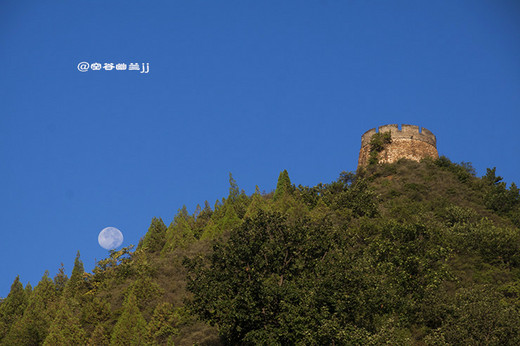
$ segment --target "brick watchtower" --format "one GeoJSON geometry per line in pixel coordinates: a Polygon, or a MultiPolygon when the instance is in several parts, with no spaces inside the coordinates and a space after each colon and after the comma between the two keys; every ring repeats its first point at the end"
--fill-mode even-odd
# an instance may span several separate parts
{"type": "Polygon", "coordinates": [[[426,157],[438,158],[438,154],[436,146],[436,136],[426,128],[420,128],[414,125],[402,125],[400,131],[397,124],[391,124],[374,128],[369,130],[362,135],[362,140],[358,163],[358,168],[368,166],[371,147],[370,143],[372,136],[378,132],[383,133],[390,132],[391,136],[391,143],[387,144],[384,149],[378,155],[379,163],[391,163],[403,158],[418,161],[426,157]]]}

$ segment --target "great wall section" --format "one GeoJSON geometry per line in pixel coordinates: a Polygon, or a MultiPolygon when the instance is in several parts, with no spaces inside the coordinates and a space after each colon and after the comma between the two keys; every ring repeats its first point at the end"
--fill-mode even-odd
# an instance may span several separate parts
{"type": "Polygon", "coordinates": [[[370,143],[373,135],[377,133],[383,133],[390,132],[391,138],[391,143],[385,145],[385,149],[378,153],[378,163],[391,163],[397,161],[402,158],[418,161],[424,158],[429,157],[436,159],[438,155],[436,144],[436,137],[432,132],[425,128],[419,128],[419,126],[403,124],[400,130],[397,124],[390,124],[368,130],[362,135],[361,146],[358,162],[358,168],[367,166],[369,163],[371,147],[370,143]]]}

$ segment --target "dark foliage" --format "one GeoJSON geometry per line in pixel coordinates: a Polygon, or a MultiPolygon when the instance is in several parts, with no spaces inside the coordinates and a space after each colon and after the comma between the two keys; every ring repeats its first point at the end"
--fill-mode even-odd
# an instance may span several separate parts
{"type": "MultiPolygon", "coordinates": [[[[168,228],[160,218],[155,218],[135,251],[130,247],[110,252],[107,258],[99,261],[92,273],[85,273],[78,253],[69,280],[61,267],[52,281],[46,273],[34,290],[15,279],[8,296],[0,301],[0,345],[79,344],[205,345],[242,344],[428,345],[455,344],[518,345],[520,340],[520,192],[515,184],[506,185],[493,167],[480,179],[470,163],[455,164],[445,157],[417,162],[402,160],[393,164],[378,164],[374,153],[373,164],[358,173],[343,172],[337,181],[312,187],[292,185],[287,171],[281,171],[275,192],[246,195],[230,174],[229,196],[216,202],[212,209],[207,201],[191,215],[185,206],[179,209],[168,228]]],[[[389,143],[384,133],[371,142],[371,150],[377,154],[389,143]]]]}

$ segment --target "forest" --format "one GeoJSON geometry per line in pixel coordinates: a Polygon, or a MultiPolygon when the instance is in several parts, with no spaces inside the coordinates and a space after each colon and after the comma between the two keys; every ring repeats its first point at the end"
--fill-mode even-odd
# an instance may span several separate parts
{"type": "Polygon", "coordinates": [[[69,278],[62,266],[52,275],[46,271],[36,286],[23,285],[19,277],[14,278],[9,295],[0,301],[0,345],[381,345],[520,345],[520,191],[514,183],[506,184],[493,168],[478,178],[470,163],[454,163],[445,157],[417,162],[404,159],[392,164],[374,163],[356,172],[342,172],[336,181],[311,187],[293,184],[286,170],[280,173],[275,191],[264,193],[257,187],[253,195],[246,195],[229,174],[229,195],[211,205],[206,201],[191,214],[184,205],[168,225],[160,218],[154,218],[138,245],[114,250],[91,271],[86,273],[78,251],[69,278]]]}

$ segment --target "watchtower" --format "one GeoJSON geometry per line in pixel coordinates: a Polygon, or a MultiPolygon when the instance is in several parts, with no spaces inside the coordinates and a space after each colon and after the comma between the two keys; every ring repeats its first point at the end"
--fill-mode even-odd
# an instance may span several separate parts
{"type": "Polygon", "coordinates": [[[426,157],[438,158],[438,154],[436,146],[436,137],[432,132],[425,128],[420,128],[414,125],[407,125],[403,124],[400,130],[397,124],[390,124],[371,129],[367,131],[362,135],[361,146],[358,163],[358,168],[368,166],[369,162],[371,147],[370,143],[373,135],[377,133],[385,133],[390,132],[391,139],[391,143],[385,145],[384,149],[377,155],[379,163],[391,163],[403,158],[418,161],[426,157]]]}

